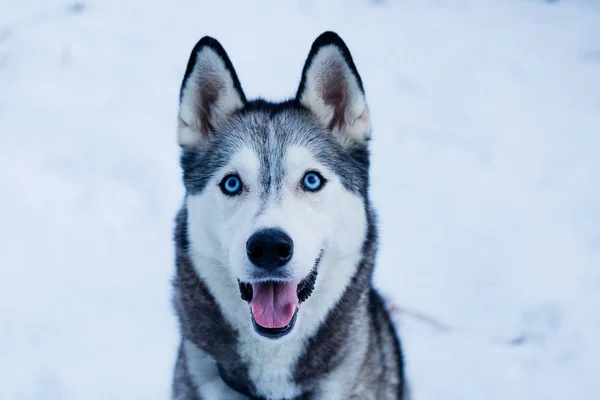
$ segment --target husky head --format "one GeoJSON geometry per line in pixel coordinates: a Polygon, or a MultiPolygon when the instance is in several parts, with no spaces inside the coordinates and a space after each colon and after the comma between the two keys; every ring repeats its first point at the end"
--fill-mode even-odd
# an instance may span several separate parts
{"type": "Polygon", "coordinates": [[[262,337],[273,339],[314,331],[339,299],[352,278],[360,261],[368,223],[368,156],[367,143],[370,133],[370,119],[361,80],[346,45],[336,34],[327,31],[315,41],[305,64],[296,98],[280,103],[272,103],[261,100],[247,100],[232,64],[223,48],[215,39],[204,36],[193,49],[181,87],[178,120],[178,140],[182,150],[181,162],[186,190],[187,226],[190,256],[199,275],[206,283],[225,315],[237,330],[250,329],[262,337]]]}

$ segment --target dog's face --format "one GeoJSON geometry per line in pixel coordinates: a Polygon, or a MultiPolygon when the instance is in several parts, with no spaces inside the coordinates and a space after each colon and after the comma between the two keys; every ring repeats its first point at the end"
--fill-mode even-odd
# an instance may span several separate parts
{"type": "Polygon", "coordinates": [[[178,137],[183,150],[182,164],[187,195],[189,249],[198,272],[206,281],[217,300],[228,307],[240,307],[240,298],[251,306],[244,306],[255,331],[262,336],[275,339],[293,332],[302,303],[311,301],[313,319],[323,317],[340,295],[355,270],[366,234],[368,159],[366,144],[370,131],[369,116],[360,79],[346,47],[336,34],[323,34],[315,43],[307,60],[296,99],[282,104],[271,104],[261,101],[247,102],[227,54],[214,39],[204,38],[194,47],[182,86],[178,137]],[[231,296],[232,285],[239,289],[238,303],[222,297],[231,296]]]}

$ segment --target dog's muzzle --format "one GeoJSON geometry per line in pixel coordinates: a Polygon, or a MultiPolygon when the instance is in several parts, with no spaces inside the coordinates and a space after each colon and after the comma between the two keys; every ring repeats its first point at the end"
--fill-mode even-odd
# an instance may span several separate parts
{"type": "Polygon", "coordinates": [[[314,289],[317,277],[319,264],[323,254],[321,250],[309,275],[299,282],[289,281],[263,281],[250,283],[238,281],[241,298],[250,304],[252,322],[256,332],[265,337],[272,339],[276,339],[286,335],[293,330],[299,309],[301,304],[309,298],[314,289]]]}

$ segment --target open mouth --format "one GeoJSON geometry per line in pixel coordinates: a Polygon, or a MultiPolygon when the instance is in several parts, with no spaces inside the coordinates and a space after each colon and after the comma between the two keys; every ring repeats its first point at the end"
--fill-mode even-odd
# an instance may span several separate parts
{"type": "Polygon", "coordinates": [[[265,281],[250,283],[238,281],[242,299],[249,303],[253,325],[256,332],[267,338],[276,339],[286,335],[293,330],[300,305],[309,298],[313,291],[317,276],[317,269],[322,256],[322,250],[315,262],[314,266],[309,275],[300,282],[290,281],[265,281]]]}

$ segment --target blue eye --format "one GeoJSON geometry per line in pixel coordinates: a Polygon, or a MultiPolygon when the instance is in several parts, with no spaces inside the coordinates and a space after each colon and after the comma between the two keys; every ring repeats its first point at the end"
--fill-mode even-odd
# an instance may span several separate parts
{"type": "Polygon", "coordinates": [[[241,192],[242,186],[241,180],[238,175],[230,174],[225,177],[220,183],[220,187],[223,193],[227,195],[232,196],[239,194],[241,192]]]}
{"type": "Polygon", "coordinates": [[[304,189],[308,191],[314,192],[318,191],[322,188],[326,181],[319,173],[315,172],[307,172],[304,176],[302,183],[304,189]]]}

